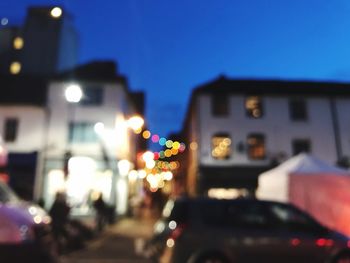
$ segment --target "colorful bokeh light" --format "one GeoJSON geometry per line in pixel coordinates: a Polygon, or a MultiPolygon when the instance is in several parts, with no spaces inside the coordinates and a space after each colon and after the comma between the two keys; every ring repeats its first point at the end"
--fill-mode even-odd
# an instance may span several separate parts
{"type": "Polygon", "coordinates": [[[151,132],[147,130],[145,130],[142,134],[142,135],[144,139],[149,139],[151,136],[151,132]]]}
{"type": "Polygon", "coordinates": [[[157,143],[159,140],[159,135],[155,134],[154,135],[153,134],[151,138],[152,142],[157,143]]]}

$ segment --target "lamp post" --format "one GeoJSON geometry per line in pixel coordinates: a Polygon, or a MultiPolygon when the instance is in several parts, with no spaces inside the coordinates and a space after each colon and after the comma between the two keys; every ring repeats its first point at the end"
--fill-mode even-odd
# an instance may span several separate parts
{"type": "MultiPolygon", "coordinates": [[[[66,101],[71,105],[74,107],[70,107],[72,124],[71,129],[72,129],[72,133],[71,138],[73,142],[75,137],[74,135],[75,129],[74,125],[75,117],[76,104],[78,104],[83,96],[83,93],[81,88],[80,85],[76,84],[69,84],[66,88],[64,93],[66,101]]],[[[69,173],[68,168],[68,162],[72,155],[71,152],[71,147],[70,142],[69,140],[67,149],[68,148],[65,152],[64,157],[64,175],[66,179],[69,173]]]]}

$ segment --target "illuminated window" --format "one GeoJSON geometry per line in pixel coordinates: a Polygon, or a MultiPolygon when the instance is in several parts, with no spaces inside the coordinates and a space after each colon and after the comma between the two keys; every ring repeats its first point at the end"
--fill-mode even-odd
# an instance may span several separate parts
{"type": "Polygon", "coordinates": [[[24,45],[24,43],[23,38],[19,37],[15,37],[17,38],[14,38],[13,43],[13,47],[18,50],[22,49],[24,45]]]}
{"type": "Polygon", "coordinates": [[[250,96],[246,98],[245,105],[247,116],[251,118],[261,118],[263,115],[263,110],[261,98],[257,96],[250,96]]]}
{"type": "Polygon", "coordinates": [[[266,155],[265,142],[265,136],[262,134],[250,134],[247,138],[247,151],[249,159],[256,160],[260,160],[265,159],[266,155]]]}
{"type": "Polygon", "coordinates": [[[307,115],[307,107],[306,102],[304,99],[298,98],[293,98],[295,99],[290,99],[289,103],[290,119],[294,121],[302,121],[307,120],[308,116],[307,115]]]}
{"type": "Polygon", "coordinates": [[[18,131],[18,119],[16,118],[9,118],[5,120],[5,124],[4,129],[5,127],[4,134],[4,140],[7,142],[13,142],[16,140],[18,131]]]}
{"type": "Polygon", "coordinates": [[[93,143],[98,141],[98,136],[94,129],[95,123],[79,122],[77,123],[70,123],[69,126],[69,137],[68,139],[70,143],[93,143]]]}
{"type": "Polygon", "coordinates": [[[21,70],[21,63],[17,62],[12,62],[10,66],[10,73],[13,74],[19,74],[21,70]]]}
{"type": "Polygon", "coordinates": [[[211,106],[212,112],[212,114],[215,116],[227,116],[229,113],[229,97],[226,95],[215,95],[211,97],[211,101],[212,107],[211,106]]]}
{"type": "Polygon", "coordinates": [[[231,140],[228,134],[217,134],[212,137],[212,158],[222,160],[230,158],[231,152],[231,140]]]}
{"type": "Polygon", "coordinates": [[[293,155],[296,155],[300,153],[310,153],[311,151],[311,145],[310,140],[306,139],[296,139],[292,141],[292,149],[293,155]]]}

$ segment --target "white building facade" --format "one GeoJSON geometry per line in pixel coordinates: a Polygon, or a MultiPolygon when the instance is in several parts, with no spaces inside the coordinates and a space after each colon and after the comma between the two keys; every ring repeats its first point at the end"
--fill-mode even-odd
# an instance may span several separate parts
{"type": "Polygon", "coordinates": [[[302,82],[232,80],[221,78],[197,88],[193,93],[185,125],[186,132],[190,145],[187,184],[188,191],[192,194],[207,194],[209,190],[219,188],[229,188],[244,189],[253,194],[257,186],[257,177],[261,172],[270,168],[277,163],[301,152],[308,152],[327,162],[335,164],[350,155],[350,134],[348,133],[350,122],[346,115],[350,108],[350,86],[345,84],[302,82]]]}
{"type": "MultiPolygon", "coordinates": [[[[91,75],[91,71],[95,66],[97,71],[107,65],[96,63],[86,71],[83,67],[74,71],[74,79],[65,74],[45,82],[41,82],[41,87],[36,90],[41,97],[35,100],[29,89],[28,94],[24,94],[28,103],[24,104],[16,97],[12,103],[0,102],[0,130],[10,157],[15,155],[12,167],[16,167],[19,158],[26,159],[26,163],[33,162],[31,166],[34,170],[27,184],[28,192],[27,199],[43,200],[48,209],[51,205],[57,192],[64,191],[72,208],[72,213],[79,215],[89,214],[93,211],[91,203],[95,195],[102,191],[104,200],[110,205],[115,207],[119,214],[126,213],[128,206],[128,180],[127,173],[133,168],[136,158],[137,146],[135,142],[136,135],[131,131],[127,124],[127,119],[136,114],[136,107],[131,94],[128,90],[125,79],[115,74],[113,65],[109,64],[112,68],[110,76],[91,75]],[[79,102],[74,103],[68,102],[64,92],[73,85],[78,86],[81,90],[82,96],[79,102]],[[32,159],[27,156],[32,153],[36,153],[32,159]]],[[[18,91],[38,85],[30,80],[19,82],[28,86],[18,87],[18,81],[9,81],[12,86],[16,86],[18,91]]],[[[23,79],[23,76],[9,76],[10,79],[23,79]]],[[[15,172],[8,171],[11,179],[15,178],[15,172]]],[[[23,189],[14,189],[21,193],[23,189]]]]}

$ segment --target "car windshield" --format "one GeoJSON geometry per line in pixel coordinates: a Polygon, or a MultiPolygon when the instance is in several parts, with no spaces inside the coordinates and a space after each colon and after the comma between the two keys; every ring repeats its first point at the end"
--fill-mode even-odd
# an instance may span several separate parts
{"type": "Polygon", "coordinates": [[[4,183],[0,183],[0,203],[14,202],[19,200],[19,199],[15,193],[5,184],[4,183]]]}

